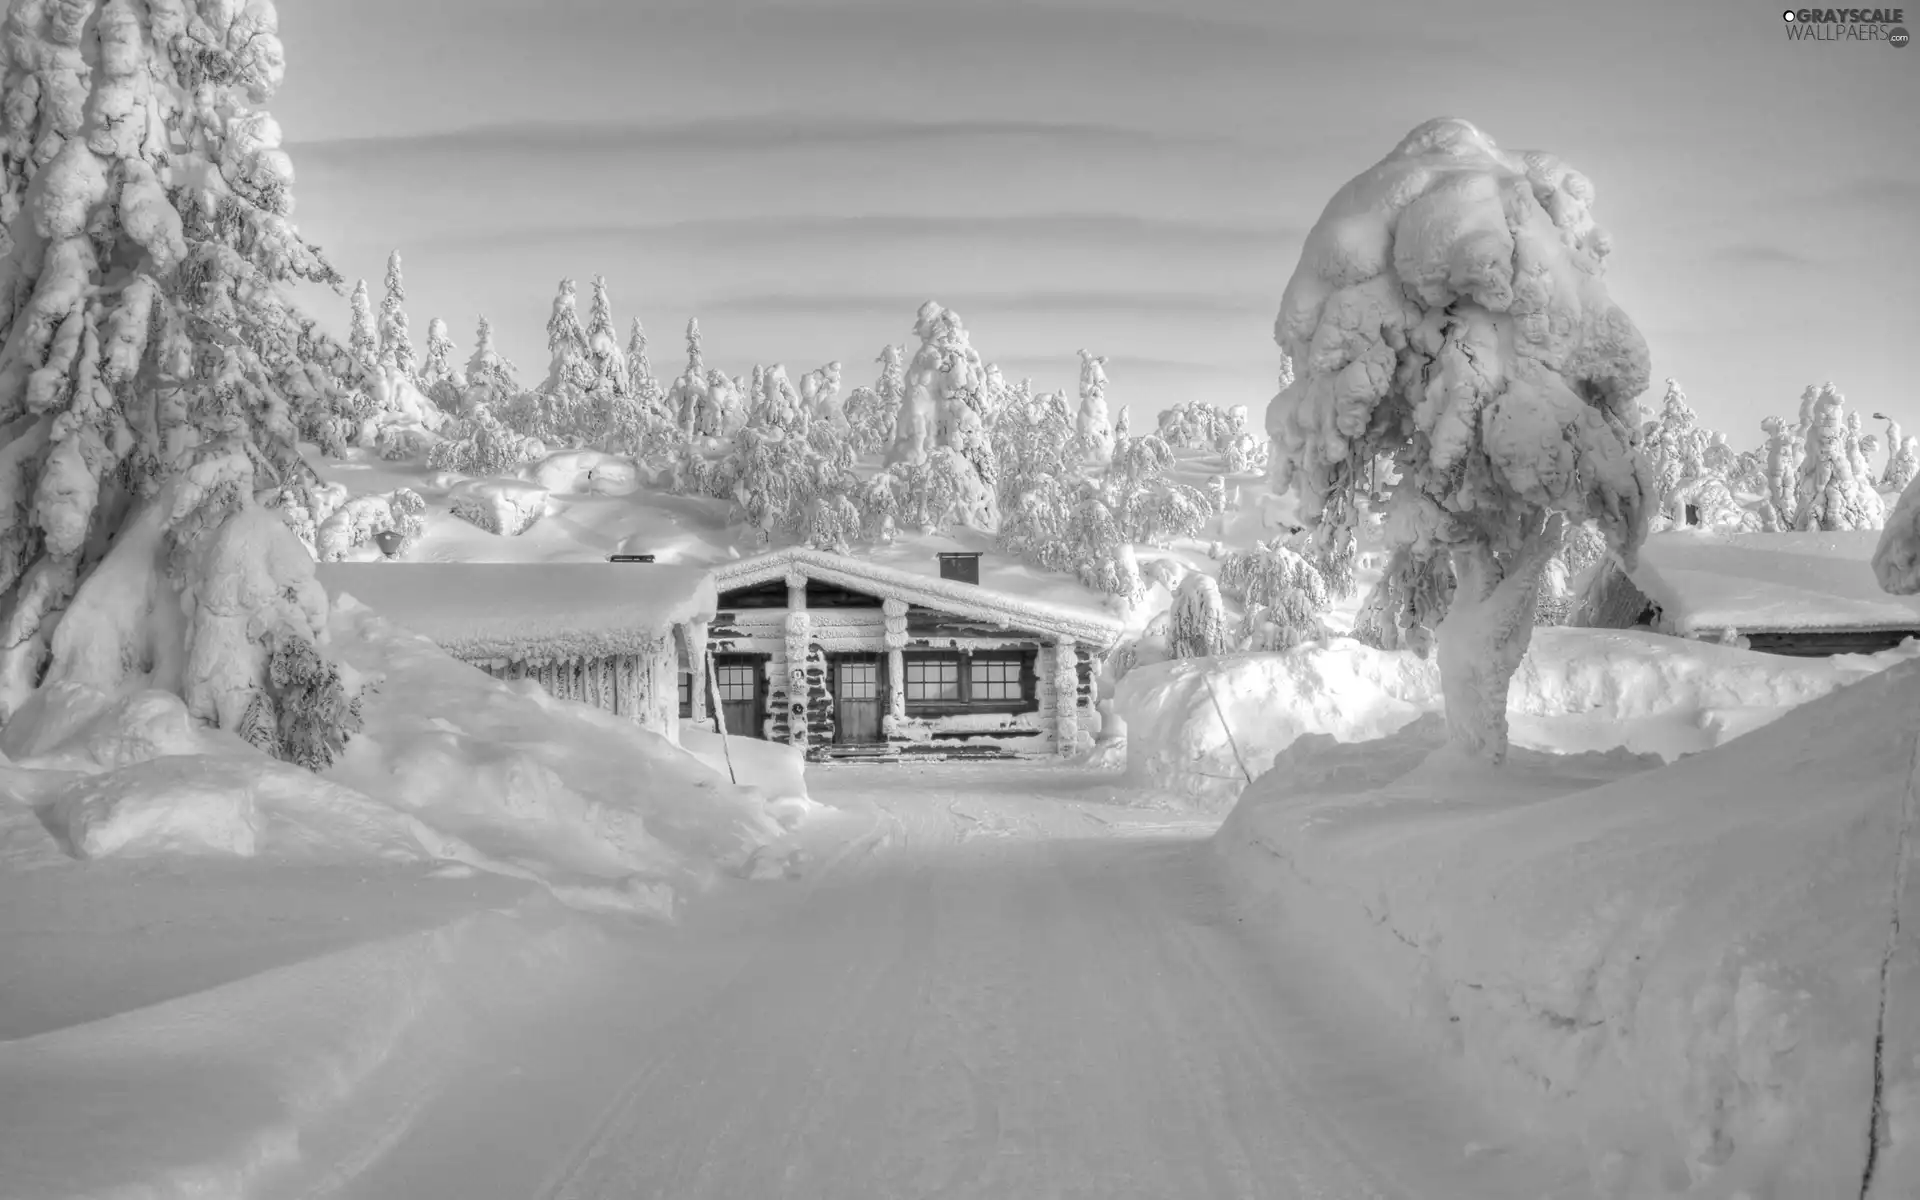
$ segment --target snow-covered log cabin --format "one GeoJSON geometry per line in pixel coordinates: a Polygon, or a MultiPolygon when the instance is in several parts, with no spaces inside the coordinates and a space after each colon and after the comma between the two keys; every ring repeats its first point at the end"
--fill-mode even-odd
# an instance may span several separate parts
{"type": "Polygon", "coordinates": [[[1680,530],[1656,534],[1647,540],[1630,575],[1605,566],[1600,583],[1608,595],[1587,615],[1590,623],[1611,627],[1650,626],[1655,631],[1681,637],[1743,643],[1756,651],[1805,657],[1877,652],[1920,636],[1920,597],[1889,595],[1880,589],[1870,562],[1880,531],[1745,533],[1680,530]]]}
{"type": "Polygon", "coordinates": [[[682,717],[705,722],[712,702],[727,732],[804,746],[809,758],[1030,757],[1071,754],[1090,746],[1098,723],[1094,685],[1098,663],[1121,639],[1121,623],[1101,612],[1030,600],[977,585],[978,555],[942,555],[940,579],[808,548],[791,548],[725,564],[715,569],[718,613],[691,665],[710,659],[712,687],[703,686],[697,666],[682,673],[682,717]]]}
{"type": "Polygon", "coordinates": [[[319,563],[316,574],[331,597],[347,594],[396,624],[428,638],[450,655],[506,680],[533,679],[553,695],[606,709],[677,742],[679,705],[675,678],[716,613],[714,581],[707,568],[647,563],[367,563],[319,563]]]}

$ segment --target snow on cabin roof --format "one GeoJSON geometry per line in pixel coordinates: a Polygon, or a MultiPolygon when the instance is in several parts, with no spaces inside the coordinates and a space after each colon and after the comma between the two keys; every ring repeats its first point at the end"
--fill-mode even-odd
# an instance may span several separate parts
{"type": "Polygon", "coordinates": [[[543,660],[645,653],[677,624],[711,620],[716,612],[716,590],[707,568],[661,564],[565,563],[366,563],[320,563],[316,574],[330,596],[350,595],[387,619],[424,636],[461,660],[543,660]]]}
{"type": "Polygon", "coordinates": [[[978,585],[924,575],[807,547],[792,547],[715,566],[714,579],[721,593],[750,587],[793,572],[854,591],[893,599],[1006,628],[1017,628],[1071,638],[1100,654],[1113,649],[1125,631],[1121,622],[1101,612],[1028,599],[978,585]]]}
{"type": "Polygon", "coordinates": [[[1881,591],[1870,564],[1880,531],[1777,533],[1706,533],[1688,530],[1659,533],[1646,540],[1630,578],[1645,596],[1660,607],[1664,622],[1678,635],[1713,635],[1730,628],[1738,633],[1920,630],[1920,598],[1889,595],[1881,591]]]}

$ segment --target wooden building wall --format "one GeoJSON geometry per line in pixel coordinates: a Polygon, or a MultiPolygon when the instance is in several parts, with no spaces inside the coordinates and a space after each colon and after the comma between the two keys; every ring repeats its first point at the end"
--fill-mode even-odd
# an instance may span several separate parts
{"type": "Polygon", "coordinates": [[[471,663],[502,680],[531,679],[555,697],[586,703],[628,718],[678,744],[678,706],[676,657],[671,638],[664,637],[654,642],[649,653],[592,658],[529,660],[488,659],[471,663]]]}

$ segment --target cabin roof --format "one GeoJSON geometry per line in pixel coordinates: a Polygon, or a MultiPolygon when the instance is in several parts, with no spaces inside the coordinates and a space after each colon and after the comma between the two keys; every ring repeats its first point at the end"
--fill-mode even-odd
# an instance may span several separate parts
{"type": "Polygon", "coordinates": [[[978,585],[929,576],[808,547],[790,547],[714,567],[715,587],[723,593],[750,587],[793,573],[860,593],[891,599],[1004,628],[1071,638],[1099,654],[1112,650],[1125,632],[1121,621],[1093,609],[1030,599],[978,585]]]}
{"type": "Polygon", "coordinates": [[[711,620],[717,611],[714,581],[707,568],[666,564],[562,563],[416,563],[368,562],[318,564],[317,576],[332,598],[348,595],[399,625],[425,636],[456,657],[471,661],[490,659],[537,661],[645,653],[678,624],[711,620]]]}
{"type": "Polygon", "coordinates": [[[1881,590],[1870,565],[1880,531],[1765,533],[1713,533],[1678,529],[1649,537],[1630,576],[1636,587],[1661,610],[1663,625],[1682,636],[1712,636],[1729,629],[1741,634],[1864,631],[1920,631],[1920,598],[1889,595],[1881,590]]]}

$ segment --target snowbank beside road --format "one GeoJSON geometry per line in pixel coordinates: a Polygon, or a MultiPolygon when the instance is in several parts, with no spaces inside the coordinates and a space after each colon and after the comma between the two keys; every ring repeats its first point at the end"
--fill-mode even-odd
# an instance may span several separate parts
{"type": "MultiPolygon", "coordinates": [[[[1121,680],[1112,703],[1126,730],[1125,762],[1132,781],[1203,809],[1224,809],[1300,735],[1327,734],[1346,743],[1383,737],[1442,707],[1437,667],[1405,651],[1379,651],[1346,638],[1283,652],[1164,662],[1137,668],[1121,680]]],[[[1920,643],[1873,655],[1810,659],[1790,658],[1636,631],[1539,627],[1509,691],[1509,716],[1513,745],[1560,752],[1624,748],[1671,759],[1724,743],[1838,687],[1920,654],[1920,643]]]]}
{"type": "Polygon", "coordinates": [[[1871,1134],[1878,1163],[1873,1200],[1920,1195],[1920,920],[1920,890],[1909,884],[1899,902],[1901,939],[1890,938],[1898,860],[1911,849],[1914,713],[1920,710],[1920,665],[1909,662],[1781,715],[1767,730],[1665,766],[1626,753],[1551,755],[1517,749],[1504,773],[1428,757],[1445,738],[1440,718],[1429,715],[1381,741],[1343,744],[1324,734],[1297,739],[1235,807],[1213,843],[1230,877],[1251,903],[1335,953],[1364,991],[1401,1016],[1523,1129],[1584,1140],[1599,1197],[1858,1195],[1871,1134]],[[1874,1126],[1876,1032],[1882,1028],[1880,1122],[1874,1126]]]}

